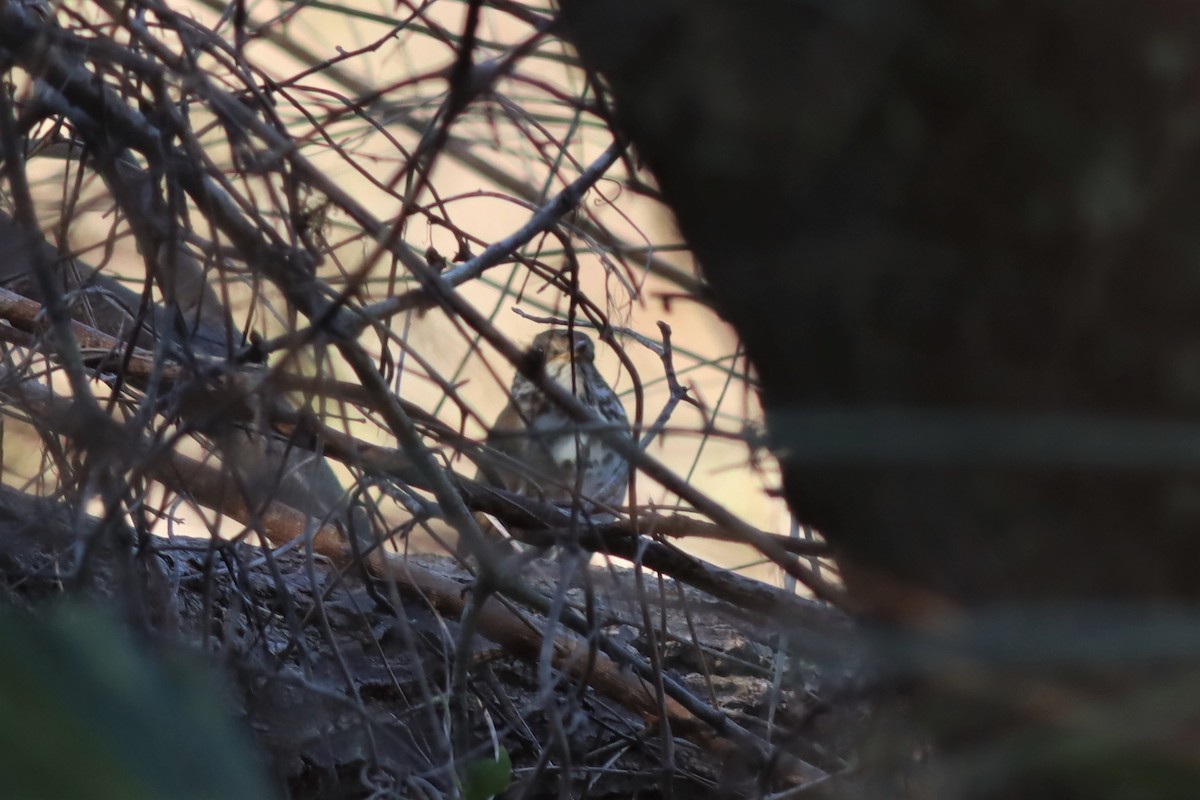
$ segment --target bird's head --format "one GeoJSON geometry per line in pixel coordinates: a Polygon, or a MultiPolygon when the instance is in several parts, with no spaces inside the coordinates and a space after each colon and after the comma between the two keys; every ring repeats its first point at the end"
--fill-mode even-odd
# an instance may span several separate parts
{"type": "Polygon", "coordinates": [[[562,329],[553,329],[542,332],[535,337],[530,348],[531,354],[548,364],[555,361],[584,362],[590,363],[594,360],[595,348],[593,341],[588,335],[579,331],[569,331],[562,329]]]}

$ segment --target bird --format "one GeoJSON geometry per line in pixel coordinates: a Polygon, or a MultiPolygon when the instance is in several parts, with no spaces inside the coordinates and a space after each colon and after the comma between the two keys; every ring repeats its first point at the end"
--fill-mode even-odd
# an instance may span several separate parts
{"type": "MultiPolygon", "coordinates": [[[[597,426],[578,423],[542,392],[534,382],[518,371],[513,379],[508,402],[490,428],[485,441],[485,454],[476,479],[488,486],[503,489],[586,515],[589,519],[609,518],[625,499],[630,469],[628,460],[609,445],[597,426]]],[[[537,334],[526,353],[526,358],[544,371],[544,375],[573,393],[582,404],[595,412],[607,432],[633,443],[627,416],[620,399],[595,366],[595,343],[582,331],[554,328],[537,334]]],[[[498,533],[490,526],[485,526],[485,533],[495,537],[498,533]]]]}

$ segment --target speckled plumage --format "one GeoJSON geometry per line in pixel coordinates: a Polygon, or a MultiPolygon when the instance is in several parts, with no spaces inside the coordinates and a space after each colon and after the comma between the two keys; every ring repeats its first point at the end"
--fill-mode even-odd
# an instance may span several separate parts
{"type": "MultiPolygon", "coordinates": [[[[625,497],[629,471],[628,462],[605,444],[596,431],[573,421],[519,372],[513,380],[509,403],[494,422],[487,439],[488,448],[508,458],[498,458],[480,470],[480,481],[592,514],[621,505],[625,497]]],[[[529,356],[543,361],[546,375],[573,392],[578,399],[627,437],[631,437],[623,404],[594,366],[594,343],[585,333],[555,329],[538,334],[531,346],[529,356]]]]}

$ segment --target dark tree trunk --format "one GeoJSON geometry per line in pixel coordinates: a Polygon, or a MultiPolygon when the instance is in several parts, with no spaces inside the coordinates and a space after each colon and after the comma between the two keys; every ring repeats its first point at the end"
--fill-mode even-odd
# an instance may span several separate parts
{"type": "MultiPolygon", "coordinates": [[[[1130,701],[1172,673],[1121,635],[1160,622],[1163,607],[1190,607],[1200,593],[1200,437],[1194,424],[1200,396],[1200,68],[1200,8],[1189,2],[986,2],[848,3],[563,0],[571,38],[612,90],[618,120],[653,173],[702,265],[714,301],[742,337],[759,376],[772,440],[782,457],[787,500],[800,519],[819,528],[835,548],[853,601],[862,612],[924,628],[947,624],[991,648],[980,662],[994,686],[924,662],[940,689],[922,696],[937,706],[972,696],[953,723],[941,717],[942,745],[1002,741],[1001,731],[1031,732],[1108,702],[1119,684],[1130,701]],[[1081,692],[1054,713],[1033,710],[1020,686],[1081,692]],[[1110,633],[1125,666],[1118,671],[1091,646],[1110,633]]],[[[1030,768],[1008,796],[1106,796],[1030,768]]],[[[1151,641],[1192,641],[1193,624],[1186,621],[1151,641]]],[[[1177,743],[1182,733],[1163,722],[1152,735],[1177,743]]],[[[1126,782],[1144,793],[1143,773],[1130,768],[1126,782]]],[[[1132,736],[1122,723],[1102,735],[1132,736]]]]}

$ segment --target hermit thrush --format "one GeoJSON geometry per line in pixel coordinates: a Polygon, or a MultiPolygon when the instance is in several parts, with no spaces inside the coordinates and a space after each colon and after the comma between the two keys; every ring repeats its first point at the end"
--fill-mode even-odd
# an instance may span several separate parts
{"type": "Polygon", "coordinates": [[[600,427],[631,439],[626,413],[620,401],[594,364],[595,345],[589,336],[581,332],[556,329],[540,333],[533,341],[527,356],[543,366],[546,377],[567,388],[602,421],[596,425],[581,424],[572,419],[520,372],[514,377],[507,406],[496,419],[485,441],[494,457],[481,463],[478,479],[484,483],[562,506],[592,517],[620,505],[625,496],[629,472],[629,462],[605,443],[600,427]]]}

